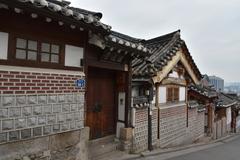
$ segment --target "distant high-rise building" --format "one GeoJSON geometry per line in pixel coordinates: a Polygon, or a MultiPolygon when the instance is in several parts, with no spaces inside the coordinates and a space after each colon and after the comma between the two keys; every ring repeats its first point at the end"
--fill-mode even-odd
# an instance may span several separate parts
{"type": "Polygon", "coordinates": [[[212,84],[217,91],[219,91],[223,92],[224,90],[224,79],[221,78],[216,76],[209,76],[210,83],[212,84]]]}

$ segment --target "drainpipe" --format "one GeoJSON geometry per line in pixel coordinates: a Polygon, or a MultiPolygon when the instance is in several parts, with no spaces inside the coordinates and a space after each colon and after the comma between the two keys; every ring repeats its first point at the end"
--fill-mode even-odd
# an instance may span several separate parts
{"type": "Polygon", "coordinates": [[[152,106],[151,102],[153,99],[153,88],[152,84],[149,88],[148,95],[148,104],[149,102],[148,111],[148,150],[151,151],[153,150],[152,139],[152,106]]]}

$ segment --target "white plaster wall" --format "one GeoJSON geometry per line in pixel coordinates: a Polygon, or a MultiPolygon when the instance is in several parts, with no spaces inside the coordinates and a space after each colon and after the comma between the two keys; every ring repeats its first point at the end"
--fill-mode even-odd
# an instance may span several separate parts
{"type": "Polygon", "coordinates": [[[169,74],[169,77],[175,78],[179,78],[178,73],[175,71],[173,71],[173,72],[169,74]]]}
{"type": "Polygon", "coordinates": [[[120,132],[121,128],[124,128],[125,126],[125,124],[121,122],[117,122],[116,133],[116,137],[119,138],[120,138],[120,132]]]}
{"type": "Polygon", "coordinates": [[[135,86],[132,88],[132,97],[136,97],[139,96],[139,87],[135,86]]]}
{"type": "Polygon", "coordinates": [[[0,59],[2,59],[7,60],[7,56],[8,46],[8,37],[9,37],[8,33],[2,32],[0,32],[0,59]]]}
{"type": "Polygon", "coordinates": [[[227,111],[227,125],[231,123],[232,118],[231,113],[231,108],[229,108],[231,107],[227,108],[226,113],[227,111]]]}
{"type": "Polygon", "coordinates": [[[159,89],[159,94],[158,92],[159,98],[159,103],[166,103],[166,87],[164,86],[160,86],[159,89]]]}
{"type": "Polygon", "coordinates": [[[125,92],[120,92],[118,98],[118,120],[124,121],[125,119],[125,94],[126,96],[125,92]]]}
{"type": "Polygon", "coordinates": [[[186,88],[184,87],[180,87],[180,94],[179,98],[181,98],[178,100],[182,101],[185,101],[186,97],[186,88]]]}
{"type": "Polygon", "coordinates": [[[65,48],[65,66],[76,67],[81,67],[80,65],[80,61],[83,57],[83,48],[75,46],[70,45],[66,45],[65,48]]]}

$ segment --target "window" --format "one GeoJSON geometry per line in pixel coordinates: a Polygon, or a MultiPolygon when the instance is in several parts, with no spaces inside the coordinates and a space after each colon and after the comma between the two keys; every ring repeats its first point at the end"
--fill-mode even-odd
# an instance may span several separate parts
{"type": "Polygon", "coordinates": [[[56,44],[49,43],[31,40],[20,38],[16,38],[15,49],[15,59],[20,60],[34,61],[42,63],[56,63],[56,64],[60,63],[60,51],[61,46],[56,44]]]}
{"type": "Polygon", "coordinates": [[[167,102],[174,102],[179,101],[179,88],[178,87],[174,87],[170,86],[172,87],[169,86],[167,89],[167,102]]]}

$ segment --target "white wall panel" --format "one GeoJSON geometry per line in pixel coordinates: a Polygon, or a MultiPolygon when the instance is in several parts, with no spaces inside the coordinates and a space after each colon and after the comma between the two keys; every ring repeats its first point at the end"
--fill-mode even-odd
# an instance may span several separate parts
{"type": "Polygon", "coordinates": [[[80,61],[83,57],[83,48],[69,45],[66,45],[65,48],[65,66],[76,67],[80,67],[80,61]]]}
{"type": "Polygon", "coordinates": [[[8,46],[8,37],[9,37],[8,33],[2,32],[0,32],[0,59],[2,59],[7,60],[8,46]]]}
{"type": "Polygon", "coordinates": [[[166,103],[166,87],[164,86],[160,86],[159,89],[159,95],[158,93],[159,97],[159,103],[166,103]]]}

